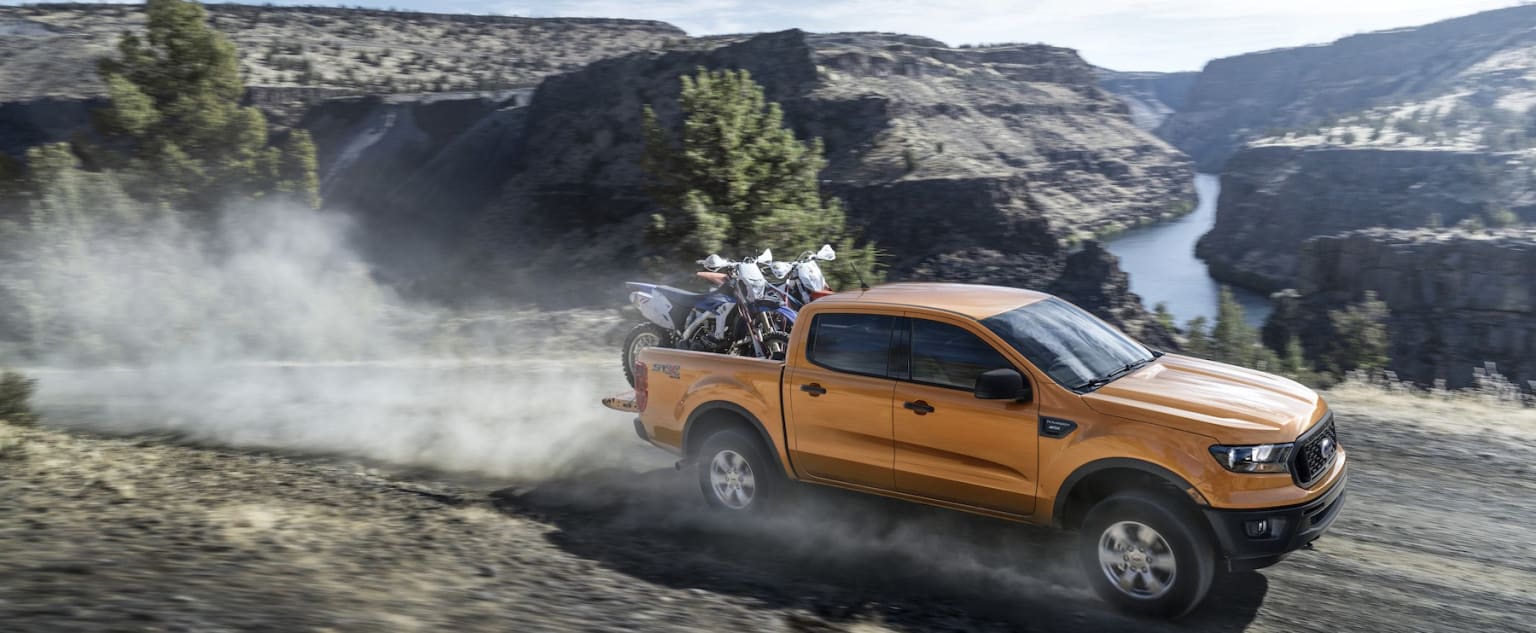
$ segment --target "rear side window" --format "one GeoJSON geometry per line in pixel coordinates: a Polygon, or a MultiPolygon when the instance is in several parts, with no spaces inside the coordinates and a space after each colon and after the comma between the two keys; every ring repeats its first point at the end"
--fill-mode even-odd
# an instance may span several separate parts
{"type": "Polygon", "coordinates": [[[897,318],[885,315],[828,313],[815,316],[807,353],[808,359],[814,364],[838,371],[884,377],[888,375],[893,329],[897,318]]]}
{"type": "Polygon", "coordinates": [[[978,377],[986,371],[1014,367],[995,348],[963,328],[940,322],[912,319],[911,378],[914,382],[972,390],[978,377]]]}

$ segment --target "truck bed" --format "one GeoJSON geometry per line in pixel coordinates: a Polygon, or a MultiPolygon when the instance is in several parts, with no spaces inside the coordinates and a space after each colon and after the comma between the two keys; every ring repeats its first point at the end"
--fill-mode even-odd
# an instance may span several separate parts
{"type": "Polygon", "coordinates": [[[780,385],[785,365],[784,361],[662,348],[650,348],[641,352],[639,359],[645,365],[644,382],[637,381],[637,390],[645,389],[647,405],[642,412],[636,394],[622,394],[605,399],[604,404],[614,409],[639,412],[640,429],[652,443],[675,452],[684,451],[684,433],[689,421],[707,413],[714,408],[727,407],[746,413],[757,420],[777,446],[784,447],[784,430],[780,396],[780,385]]]}

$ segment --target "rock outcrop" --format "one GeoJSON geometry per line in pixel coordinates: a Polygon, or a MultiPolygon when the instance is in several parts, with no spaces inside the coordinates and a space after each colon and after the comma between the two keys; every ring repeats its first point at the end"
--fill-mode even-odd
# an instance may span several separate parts
{"type": "Polygon", "coordinates": [[[1016,259],[1035,254],[1057,262],[1066,255],[1060,244],[1119,226],[1168,217],[1192,200],[1192,175],[1186,158],[1132,124],[1124,106],[1097,86],[1094,70],[1069,50],[1044,45],[952,50],[930,40],[885,34],[814,35],[791,31],[740,38],[719,38],[661,53],[642,53],[598,62],[580,71],[546,79],[533,97],[521,159],[500,200],[486,212],[486,255],[507,254],[522,263],[551,244],[582,244],[582,261],[560,260],[566,272],[614,276],[613,261],[636,261],[643,251],[642,228],[652,206],[644,194],[640,106],[653,103],[664,123],[676,123],[679,77],[699,67],[746,69],[784,109],[787,123],[801,136],[825,140],[828,162],[823,189],[845,200],[852,222],[887,253],[893,279],[940,268],[954,254],[980,248],[1016,259]]]}
{"type": "Polygon", "coordinates": [[[510,172],[525,121],[523,110],[531,91],[516,90],[491,93],[370,96],[327,100],[307,110],[297,125],[312,132],[318,149],[322,194],[327,206],[358,217],[359,240],[384,277],[397,281],[440,272],[444,253],[453,251],[466,240],[464,233],[481,207],[494,198],[510,172]]]}
{"type": "Polygon", "coordinates": [[[89,125],[92,111],[105,105],[106,99],[39,98],[31,100],[0,103],[0,152],[18,158],[24,155],[29,148],[39,145],[67,140],[78,133],[84,132],[89,125]]]}
{"type": "Polygon", "coordinates": [[[1273,345],[1295,333],[1313,353],[1327,350],[1332,334],[1327,312],[1361,299],[1366,291],[1374,291],[1390,308],[1391,367],[1404,379],[1427,385],[1442,379],[1453,389],[1474,383],[1474,370],[1494,362],[1499,371],[1520,384],[1536,379],[1536,227],[1493,231],[1446,231],[1371,229],[1309,240],[1301,251],[1297,291],[1284,301],[1266,328],[1265,339],[1273,345]]]}
{"type": "Polygon", "coordinates": [[[1536,221],[1536,151],[1505,152],[1457,151],[1440,148],[1414,149],[1264,146],[1246,149],[1233,157],[1223,175],[1215,227],[1200,240],[1197,250],[1219,280],[1264,290],[1292,287],[1301,244],[1312,237],[1371,227],[1414,228],[1436,225],[1451,226],[1469,218],[1481,219],[1494,210],[1507,209],[1526,221],[1536,221]]]}
{"type": "Polygon", "coordinates": [[[1495,10],[1418,27],[1354,35],[1326,45],[1273,50],[1214,60],[1207,64],[1188,95],[1188,101],[1157,130],[1161,136],[1193,157],[1201,171],[1216,172],[1243,144],[1276,131],[1324,124],[1337,116],[1381,106],[1431,100],[1438,96],[1458,94],[1486,107],[1500,96],[1491,86],[1503,82],[1527,91],[1533,73],[1529,55],[1536,45],[1536,5],[1495,10]]]}

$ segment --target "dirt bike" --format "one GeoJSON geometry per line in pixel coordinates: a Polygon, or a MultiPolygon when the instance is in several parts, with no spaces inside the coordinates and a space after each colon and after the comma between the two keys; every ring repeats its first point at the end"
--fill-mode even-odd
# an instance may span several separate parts
{"type": "Polygon", "coordinates": [[[793,261],[775,261],[768,266],[774,276],[783,281],[773,289],[784,299],[787,306],[796,312],[807,303],[819,298],[833,294],[817,261],[832,261],[836,259],[835,252],[829,244],[825,244],[817,251],[806,251],[793,261]]]}
{"type": "Polygon", "coordinates": [[[787,327],[793,324],[795,313],[778,298],[769,294],[769,285],[760,267],[772,261],[771,250],[765,250],[760,256],[731,261],[714,254],[697,262],[707,270],[695,274],[716,287],[711,292],[699,293],[668,286],[638,282],[627,282],[631,301],[646,320],[632,329],[625,340],[622,356],[626,378],[633,384],[633,362],[643,348],[657,346],[768,358],[787,350],[787,327]]]}

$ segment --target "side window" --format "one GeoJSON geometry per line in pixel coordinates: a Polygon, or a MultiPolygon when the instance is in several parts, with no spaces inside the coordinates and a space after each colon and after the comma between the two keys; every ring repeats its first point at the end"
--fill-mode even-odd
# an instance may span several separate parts
{"type": "Polygon", "coordinates": [[[958,326],[932,321],[912,319],[911,378],[914,382],[971,390],[980,374],[991,370],[1014,366],[991,346],[970,332],[958,326]]]}
{"type": "Polygon", "coordinates": [[[834,370],[866,375],[887,376],[895,317],[883,315],[826,313],[815,316],[807,353],[808,359],[815,364],[834,370]]]}

